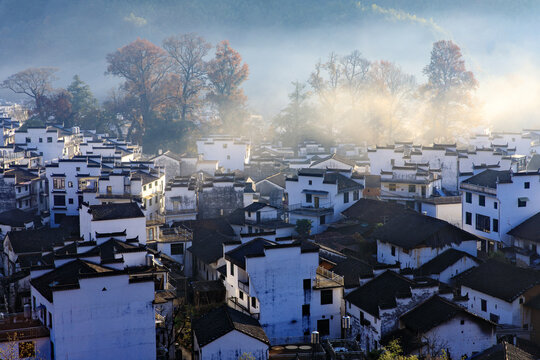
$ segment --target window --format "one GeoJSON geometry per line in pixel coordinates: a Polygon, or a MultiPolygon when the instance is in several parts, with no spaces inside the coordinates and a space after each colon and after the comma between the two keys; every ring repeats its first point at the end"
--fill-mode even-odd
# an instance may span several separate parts
{"type": "Polygon", "coordinates": [[[479,206],[485,206],[485,196],[483,195],[479,195],[479,206]]]}
{"type": "Polygon", "coordinates": [[[33,306],[33,310],[36,310],[36,299],[34,295],[33,297],[32,301],[33,300],[32,304],[33,306]]]}
{"type": "Polygon", "coordinates": [[[389,184],[389,191],[396,191],[396,184],[389,184]]]}
{"type": "Polygon", "coordinates": [[[303,282],[303,289],[306,290],[310,290],[311,288],[311,279],[304,279],[303,282]]]}
{"type": "Polygon", "coordinates": [[[63,195],[54,195],[54,201],[53,199],[54,206],[65,206],[66,204],[65,200],[65,196],[63,195]]]}
{"type": "Polygon", "coordinates": [[[460,323],[462,325],[466,324],[465,323],[465,320],[461,320],[460,323]]]}
{"type": "Polygon", "coordinates": [[[396,255],[396,250],[395,246],[392,246],[391,249],[391,255],[394,256],[396,255]]]}
{"type": "Polygon", "coordinates": [[[409,193],[413,193],[416,192],[416,185],[409,185],[408,187],[408,191],[409,193]]]}
{"type": "Polygon", "coordinates": [[[312,180],[310,180],[308,181],[309,185],[312,185],[312,180]]]}
{"type": "Polygon", "coordinates": [[[244,293],[241,291],[239,291],[239,297],[242,301],[244,298],[244,293]]]}
{"type": "Polygon", "coordinates": [[[524,187],[525,189],[529,189],[530,187],[530,182],[524,182],[524,187]]]}
{"type": "Polygon", "coordinates": [[[493,218],[495,219],[493,219],[492,230],[494,232],[498,232],[499,224],[498,219],[493,218]]]}
{"type": "Polygon", "coordinates": [[[487,301],[483,299],[481,299],[481,311],[486,312],[487,310],[487,301]]]}
{"type": "Polygon", "coordinates": [[[519,300],[519,304],[523,304],[524,300],[525,299],[521,298],[519,300]]]}
{"type": "Polygon", "coordinates": [[[304,304],[306,305],[302,305],[302,316],[310,316],[310,305],[308,304],[304,304]]]}
{"type": "Polygon", "coordinates": [[[31,142],[31,138],[30,137],[26,137],[25,141],[26,143],[30,143],[31,142]]]}
{"type": "Polygon", "coordinates": [[[184,244],[180,243],[178,244],[172,244],[170,245],[171,255],[180,255],[184,254],[184,244]]]}
{"type": "Polygon", "coordinates": [[[52,143],[52,137],[47,137],[47,141],[48,143],[52,143]]]}
{"type": "Polygon", "coordinates": [[[353,193],[353,199],[354,201],[359,200],[359,192],[358,190],[354,190],[353,193]]]}
{"type": "Polygon", "coordinates": [[[493,205],[494,207],[494,209],[498,209],[498,203],[495,201],[493,205]]]}
{"type": "Polygon", "coordinates": [[[476,214],[476,230],[487,232],[490,232],[490,217],[479,214],[476,214]]]}
{"type": "Polygon", "coordinates": [[[251,307],[256,308],[256,299],[255,297],[251,297],[251,307]]]}
{"type": "Polygon", "coordinates": [[[152,187],[152,183],[149,183],[148,188],[151,189],[152,187]]]}
{"type": "Polygon", "coordinates": [[[52,328],[52,316],[51,312],[48,312],[49,317],[48,326],[50,328],[52,328]]]}
{"type": "Polygon", "coordinates": [[[69,204],[74,204],[74,202],[73,198],[69,198],[68,201],[69,204]]]}
{"type": "Polygon", "coordinates": [[[312,195],[310,194],[306,194],[306,203],[311,203],[312,201],[312,195]]]}
{"type": "Polygon", "coordinates": [[[80,171],[80,167],[76,167],[76,171],[79,172],[80,171]]]}
{"type": "Polygon", "coordinates": [[[22,189],[21,187],[17,187],[17,192],[20,193],[21,193],[22,189]]]}
{"type": "Polygon", "coordinates": [[[348,203],[349,201],[349,192],[345,192],[344,195],[344,203],[348,203]]]}
{"type": "Polygon", "coordinates": [[[152,198],[150,198],[148,202],[149,206],[152,206],[152,198]]]}
{"type": "Polygon", "coordinates": [[[324,225],[325,223],[325,215],[321,215],[320,218],[320,225],[324,225]]]}
{"type": "Polygon", "coordinates": [[[526,207],[527,201],[527,199],[525,198],[518,198],[518,207],[526,207]]]}
{"type": "Polygon", "coordinates": [[[229,144],[225,143],[221,146],[225,149],[229,146],[227,145],[229,144]]]}
{"type": "Polygon", "coordinates": [[[230,155],[227,155],[227,160],[230,160],[231,159],[230,155]]]}
{"type": "Polygon", "coordinates": [[[63,178],[53,178],[53,189],[65,189],[65,179],[63,178]]]}
{"type": "Polygon", "coordinates": [[[146,191],[146,185],[143,186],[143,191],[146,191]]]}
{"type": "Polygon", "coordinates": [[[234,265],[233,263],[229,263],[230,269],[230,275],[233,276],[234,276],[234,265]]]}
{"type": "Polygon", "coordinates": [[[468,192],[467,193],[466,191],[465,196],[466,203],[472,203],[472,193],[468,192]]]}
{"type": "Polygon", "coordinates": [[[329,289],[331,290],[321,290],[320,301],[321,301],[321,305],[332,304],[333,302],[333,290],[329,289]]]}
{"type": "Polygon", "coordinates": [[[40,144],[41,142],[42,144],[43,140],[40,136],[39,141],[40,144]]]}
{"type": "Polygon", "coordinates": [[[473,213],[467,212],[465,214],[465,223],[468,225],[472,225],[472,214],[473,213]]]}
{"type": "Polygon", "coordinates": [[[24,342],[19,342],[18,346],[19,350],[19,357],[20,359],[25,358],[32,358],[36,356],[35,345],[33,341],[26,341],[24,342]]]}

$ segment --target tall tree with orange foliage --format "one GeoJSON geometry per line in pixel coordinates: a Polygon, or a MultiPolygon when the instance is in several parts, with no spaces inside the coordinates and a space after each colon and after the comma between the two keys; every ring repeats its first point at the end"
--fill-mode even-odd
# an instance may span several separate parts
{"type": "MultiPolygon", "coordinates": [[[[170,67],[170,63],[167,52],[160,47],[147,40],[138,38],[136,41],[124,46],[113,53],[108,54],[106,58],[108,63],[107,73],[125,79],[123,86],[132,96],[136,97],[138,105],[136,116],[132,120],[132,125],[128,134],[131,136],[135,132],[144,132],[145,124],[155,116],[154,111],[165,102],[166,98],[162,90],[162,86],[168,74],[170,67]]],[[[142,133],[138,133],[136,137],[139,141],[142,137],[142,133]]]]}
{"type": "Polygon", "coordinates": [[[209,90],[208,97],[215,105],[222,123],[222,127],[227,131],[238,130],[243,116],[243,109],[245,104],[246,98],[240,86],[248,77],[248,65],[242,62],[242,57],[237,51],[230,47],[230,43],[226,40],[219,43],[216,48],[215,58],[208,62],[207,73],[209,81],[209,90]]]}

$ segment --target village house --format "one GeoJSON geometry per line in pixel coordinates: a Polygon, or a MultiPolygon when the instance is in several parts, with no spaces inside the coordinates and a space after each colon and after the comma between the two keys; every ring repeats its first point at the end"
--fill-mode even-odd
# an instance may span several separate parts
{"type": "Polygon", "coordinates": [[[300,169],[297,176],[289,177],[286,180],[286,209],[288,213],[290,223],[295,224],[299,220],[309,220],[311,223],[311,233],[316,234],[320,233],[326,229],[328,225],[343,218],[340,213],[360,199],[361,193],[363,186],[358,182],[351,178],[351,171],[336,171],[321,169],[300,169]]]}
{"type": "Polygon", "coordinates": [[[468,311],[461,306],[445,298],[435,295],[399,317],[400,330],[408,332],[421,344],[411,353],[423,356],[438,356],[444,353],[451,359],[461,359],[486,349],[496,344],[496,324],[468,311]]]}
{"type": "Polygon", "coordinates": [[[461,287],[461,295],[468,297],[467,307],[469,311],[498,324],[503,324],[507,326],[508,334],[517,333],[527,339],[530,335],[530,324],[525,322],[523,304],[527,302],[540,294],[540,274],[535,270],[520,268],[510,264],[494,260],[490,260],[473,268],[455,278],[457,282],[461,287]]]}
{"type": "Polygon", "coordinates": [[[49,163],[54,159],[71,158],[79,153],[77,138],[78,128],[73,131],[66,129],[49,126],[50,127],[29,127],[25,129],[18,129],[15,133],[15,144],[29,150],[33,150],[37,152],[42,156],[45,163],[49,163]]]}
{"type": "Polygon", "coordinates": [[[154,301],[154,280],[152,276],[135,277],[126,272],[85,260],[78,259],[66,263],[37,277],[32,278],[31,283],[32,310],[44,326],[49,327],[51,351],[56,359],[61,358],[93,359],[98,358],[156,358],[156,348],[155,315],[152,302],[154,301]]]}
{"type": "Polygon", "coordinates": [[[372,236],[377,242],[377,262],[391,264],[399,263],[400,268],[418,268],[449,249],[461,250],[474,257],[477,257],[477,243],[479,239],[475,236],[447,222],[414,212],[409,211],[391,219],[382,226],[375,230],[372,236]]]}
{"type": "Polygon", "coordinates": [[[540,246],[538,246],[540,242],[540,212],[538,212],[510,230],[507,234],[511,237],[511,242],[512,248],[509,248],[515,250],[514,260],[518,266],[531,266],[536,267],[540,262],[540,246]]]}
{"type": "Polygon", "coordinates": [[[49,329],[33,316],[30,305],[27,305],[24,313],[3,314],[3,316],[0,320],[0,353],[3,358],[16,360],[20,359],[37,358],[44,360],[48,360],[53,359],[54,354],[51,353],[49,329]]]}
{"type": "Polygon", "coordinates": [[[202,155],[204,160],[217,160],[219,163],[219,167],[224,168],[226,172],[236,171],[234,170],[243,171],[244,169],[244,165],[249,163],[251,146],[248,140],[231,136],[221,135],[212,135],[206,138],[203,138],[197,141],[197,148],[198,154],[202,155]]]}
{"type": "Polygon", "coordinates": [[[169,150],[164,152],[160,150],[159,154],[151,159],[156,166],[163,168],[166,175],[166,182],[168,182],[172,179],[181,176],[190,175],[192,174],[182,174],[182,160],[181,155],[176,154],[169,150]]]}
{"type": "Polygon", "coordinates": [[[280,343],[303,342],[315,330],[323,337],[337,338],[341,334],[340,314],[343,292],[343,278],[319,266],[319,248],[309,243],[300,243],[280,244],[260,237],[240,245],[225,246],[226,272],[225,282],[229,305],[256,317],[272,343],[280,343]]]}
{"type": "Polygon", "coordinates": [[[193,354],[195,360],[203,360],[201,359],[216,360],[220,359],[227,360],[238,360],[244,356],[248,356],[258,360],[267,360],[269,356],[269,350],[270,342],[259,322],[254,318],[239,311],[233,309],[227,306],[222,306],[193,321],[193,354]]]}
{"type": "Polygon", "coordinates": [[[8,169],[4,170],[0,175],[0,190],[2,194],[0,202],[0,211],[15,209],[23,210],[36,215],[48,211],[48,196],[45,176],[45,172],[38,168],[28,168],[25,166],[19,166],[13,165],[8,169]]]}
{"type": "Polygon", "coordinates": [[[540,189],[540,174],[536,172],[531,173],[525,172],[515,173],[508,171],[485,170],[461,182],[462,198],[462,221],[464,230],[484,239],[483,248],[487,245],[486,249],[491,249],[505,245],[511,245],[511,238],[508,232],[513,228],[540,211],[540,202],[537,197],[540,189]]]}
{"type": "Polygon", "coordinates": [[[285,195],[286,182],[287,174],[283,172],[279,172],[256,182],[255,185],[256,190],[260,195],[261,199],[265,199],[271,205],[279,208],[283,207],[283,203],[285,195]]]}
{"type": "Polygon", "coordinates": [[[419,276],[426,276],[438,281],[449,284],[453,277],[464,272],[472,267],[477,266],[482,262],[479,259],[463,251],[452,248],[450,248],[424,264],[417,269],[416,268],[415,274],[419,276]]]}
{"type": "Polygon", "coordinates": [[[197,199],[197,183],[196,178],[190,177],[175,177],[166,184],[164,195],[165,201],[165,222],[169,224],[175,221],[190,220],[195,220],[198,212],[197,199]]]}
{"type": "Polygon", "coordinates": [[[271,235],[274,238],[284,238],[292,236],[295,232],[295,225],[283,221],[280,216],[282,211],[268,204],[260,202],[254,202],[239,211],[237,215],[229,217],[229,221],[238,236],[244,235],[263,236],[267,239],[267,235],[271,235]]]}

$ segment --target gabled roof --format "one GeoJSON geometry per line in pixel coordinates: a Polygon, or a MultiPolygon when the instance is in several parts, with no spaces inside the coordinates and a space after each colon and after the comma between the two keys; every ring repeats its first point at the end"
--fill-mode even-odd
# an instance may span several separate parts
{"type": "Polygon", "coordinates": [[[235,234],[233,229],[225,218],[217,218],[215,219],[206,219],[175,222],[172,226],[180,226],[192,231],[193,237],[192,246],[188,250],[199,259],[208,264],[215,262],[223,256],[223,243],[240,243],[240,241],[235,239],[235,234]]]}
{"type": "Polygon", "coordinates": [[[210,312],[198,319],[193,321],[193,330],[199,346],[203,347],[234,330],[238,331],[257,340],[269,345],[269,340],[259,322],[250,316],[224,305],[210,312]]]}
{"type": "Polygon", "coordinates": [[[423,275],[425,276],[433,274],[439,274],[445,270],[449,267],[457,262],[464,257],[469,257],[473,259],[478,263],[480,262],[476,258],[465,252],[459,250],[453,249],[448,249],[431,260],[421,266],[417,270],[418,275],[423,275]]]}
{"type": "Polygon", "coordinates": [[[463,181],[462,183],[480,186],[496,189],[497,187],[497,183],[508,183],[512,182],[510,170],[500,170],[502,171],[488,169],[471,177],[463,181]]]}
{"type": "Polygon", "coordinates": [[[533,154],[526,167],[526,171],[536,171],[540,170],[540,154],[533,154]]]}
{"type": "Polygon", "coordinates": [[[144,215],[138,204],[134,202],[130,202],[128,203],[113,203],[98,205],[90,205],[89,211],[92,215],[92,220],[97,221],[122,219],[144,217],[144,215]]]}
{"type": "Polygon", "coordinates": [[[493,346],[479,353],[472,356],[469,360],[534,360],[538,359],[538,357],[507,342],[504,341],[501,343],[493,346]]]}
{"type": "Polygon", "coordinates": [[[19,209],[11,209],[0,213],[0,224],[9,226],[14,227],[24,227],[28,223],[32,222],[34,219],[34,215],[29,212],[24,211],[19,209]]]}
{"type": "Polygon", "coordinates": [[[244,211],[251,212],[255,212],[265,207],[269,207],[274,208],[274,207],[265,203],[259,202],[254,202],[244,208],[244,211]]]}
{"type": "Polygon", "coordinates": [[[345,299],[361,309],[375,316],[379,316],[379,307],[384,308],[391,308],[396,306],[396,296],[411,296],[411,288],[414,283],[414,281],[389,270],[369,281],[362,286],[345,296],[345,299]]]}
{"type": "Polygon", "coordinates": [[[537,242],[540,242],[540,212],[538,212],[509,231],[507,234],[521,239],[537,242]]]}
{"type": "Polygon", "coordinates": [[[341,213],[348,218],[355,218],[366,223],[371,224],[384,223],[394,217],[410,211],[401,205],[378,200],[362,198],[341,213]]]}
{"type": "Polygon", "coordinates": [[[356,165],[354,161],[335,153],[331,155],[323,158],[314,162],[310,167],[312,167],[319,164],[332,159],[354,168],[356,165]]]}
{"type": "Polygon", "coordinates": [[[115,254],[119,254],[135,252],[146,252],[145,248],[140,246],[135,245],[122,241],[113,238],[89,250],[86,254],[95,254],[100,255],[102,261],[109,261],[115,259],[115,254]]]}
{"type": "Polygon", "coordinates": [[[85,275],[96,274],[117,274],[115,273],[122,274],[122,272],[96,264],[86,260],[76,259],[65,264],[30,281],[31,285],[42,294],[45,298],[51,302],[53,301],[53,291],[58,290],[75,289],[79,287],[79,279],[85,275]]]}
{"type": "Polygon", "coordinates": [[[276,245],[276,243],[259,237],[241,245],[230,251],[225,254],[225,258],[245,270],[245,261],[246,257],[264,256],[264,248],[267,246],[271,246],[276,245]]]}
{"type": "Polygon", "coordinates": [[[416,333],[424,333],[452,319],[458,315],[464,315],[478,322],[490,327],[495,327],[495,324],[469,312],[462,307],[437,295],[435,295],[421,304],[400,317],[400,322],[408,329],[416,333]]]}
{"type": "Polygon", "coordinates": [[[461,274],[456,277],[457,283],[461,285],[508,302],[512,302],[530,288],[540,284],[540,272],[530,269],[517,267],[513,265],[499,261],[494,260],[490,260],[461,274]]]}
{"type": "Polygon", "coordinates": [[[71,234],[66,233],[66,228],[61,227],[52,229],[48,228],[37,230],[10,231],[7,235],[14,252],[17,254],[28,253],[34,253],[48,251],[52,251],[54,246],[64,246],[64,239],[71,234]]]}
{"type": "Polygon", "coordinates": [[[357,287],[361,284],[359,281],[361,277],[368,277],[373,275],[373,267],[366,262],[349,256],[346,260],[340,262],[334,267],[330,270],[333,272],[344,277],[344,284],[345,288],[350,288],[357,287]]]}
{"type": "Polygon", "coordinates": [[[464,241],[474,241],[479,239],[477,237],[445,221],[410,211],[391,219],[384,225],[374,231],[373,236],[375,239],[398,246],[405,249],[411,249],[421,247],[441,248],[453,244],[458,244],[464,241]]]}
{"type": "Polygon", "coordinates": [[[286,186],[286,179],[287,175],[282,172],[275,174],[258,181],[258,183],[265,181],[271,182],[271,183],[284,189],[286,186]]]}

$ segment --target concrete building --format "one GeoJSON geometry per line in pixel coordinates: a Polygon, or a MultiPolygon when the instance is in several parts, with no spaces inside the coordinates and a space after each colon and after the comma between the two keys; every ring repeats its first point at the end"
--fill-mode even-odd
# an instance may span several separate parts
{"type": "Polygon", "coordinates": [[[197,141],[197,150],[204,160],[217,160],[220,166],[227,172],[236,171],[234,170],[243,171],[244,169],[244,165],[249,163],[251,146],[248,140],[231,136],[212,135],[206,138],[201,139],[197,141]]]}

